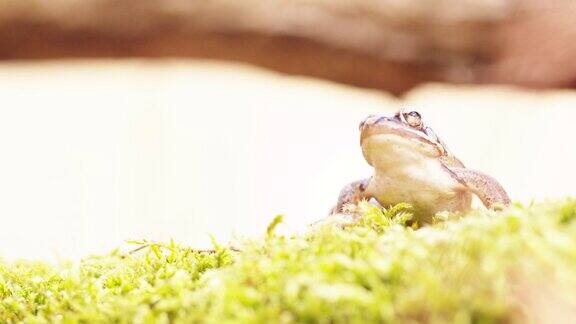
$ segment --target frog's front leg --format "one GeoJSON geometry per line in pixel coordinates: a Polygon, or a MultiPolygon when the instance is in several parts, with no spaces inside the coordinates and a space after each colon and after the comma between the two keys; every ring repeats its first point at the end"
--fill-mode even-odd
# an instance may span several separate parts
{"type": "Polygon", "coordinates": [[[343,207],[347,204],[356,204],[360,201],[364,199],[369,199],[372,197],[366,193],[366,189],[368,186],[370,179],[364,179],[357,181],[353,182],[344,187],[341,191],[336,206],[332,209],[330,213],[331,215],[340,213],[344,212],[343,207]]]}
{"type": "Polygon", "coordinates": [[[347,225],[357,222],[359,215],[357,212],[343,210],[346,204],[355,204],[364,199],[370,199],[371,197],[366,191],[370,179],[365,179],[350,183],[341,190],[336,206],[331,209],[329,216],[310,225],[312,227],[331,226],[344,227],[347,225]]]}
{"type": "Polygon", "coordinates": [[[481,172],[464,168],[454,167],[447,167],[467,188],[469,190],[477,196],[487,208],[492,209],[509,206],[511,202],[509,196],[497,180],[481,172]]]}

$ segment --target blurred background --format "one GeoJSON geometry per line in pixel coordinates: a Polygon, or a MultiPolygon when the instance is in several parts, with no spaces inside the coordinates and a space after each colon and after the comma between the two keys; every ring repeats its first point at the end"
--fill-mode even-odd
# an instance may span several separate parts
{"type": "Polygon", "coordinates": [[[391,114],[401,107],[414,108],[467,166],[496,176],[514,200],[524,202],[576,195],[574,129],[576,99],[575,26],[576,6],[569,1],[396,1],[356,0],[333,2],[314,0],[187,1],[9,0],[0,2],[0,213],[3,223],[0,233],[0,257],[65,259],[106,252],[129,239],[174,240],[199,247],[209,246],[211,233],[223,244],[235,238],[260,236],[276,214],[285,214],[285,231],[299,231],[327,214],[344,184],[370,175],[371,169],[363,159],[359,145],[358,123],[368,114],[391,114]]]}

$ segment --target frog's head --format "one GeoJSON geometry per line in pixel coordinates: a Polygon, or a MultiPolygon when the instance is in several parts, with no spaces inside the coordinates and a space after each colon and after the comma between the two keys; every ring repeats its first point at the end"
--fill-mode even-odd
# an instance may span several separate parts
{"type": "Polygon", "coordinates": [[[407,111],[401,110],[392,117],[370,115],[360,123],[361,139],[361,144],[364,156],[367,162],[373,167],[387,169],[399,166],[404,166],[423,163],[436,159],[446,158],[450,159],[454,159],[444,144],[436,135],[431,128],[426,126],[423,122],[420,114],[416,111],[407,111]]]}

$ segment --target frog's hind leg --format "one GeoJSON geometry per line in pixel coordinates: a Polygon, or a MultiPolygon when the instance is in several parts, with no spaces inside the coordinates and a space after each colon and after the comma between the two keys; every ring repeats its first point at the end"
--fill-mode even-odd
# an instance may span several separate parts
{"type": "Polygon", "coordinates": [[[367,199],[371,198],[366,192],[367,187],[370,179],[364,179],[357,181],[353,182],[344,187],[341,191],[336,206],[332,209],[330,213],[331,215],[336,214],[343,212],[343,208],[347,204],[356,204],[363,199],[367,199]]]}

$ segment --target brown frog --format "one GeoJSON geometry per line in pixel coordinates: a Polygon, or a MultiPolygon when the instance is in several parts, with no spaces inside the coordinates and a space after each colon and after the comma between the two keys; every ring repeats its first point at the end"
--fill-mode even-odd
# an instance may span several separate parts
{"type": "Polygon", "coordinates": [[[417,111],[406,112],[402,110],[392,117],[380,116],[370,116],[360,123],[360,142],[365,160],[375,169],[372,177],[349,184],[341,191],[337,205],[332,209],[332,214],[341,213],[344,206],[350,203],[355,204],[361,200],[376,200],[381,206],[388,206],[403,202],[411,204],[415,215],[420,222],[430,222],[435,214],[442,211],[463,212],[470,209],[473,194],[477,196],[487,208],[496,209],[510,205],[510,200],[506,192],[495,179],[481,172],[469,169],[448,150],[446,146],[431,129],[423,123],[421,116],[417,111]]]}

